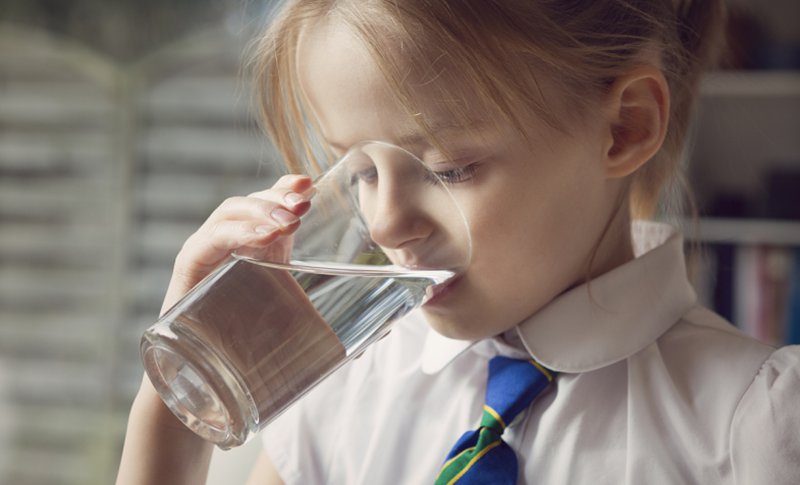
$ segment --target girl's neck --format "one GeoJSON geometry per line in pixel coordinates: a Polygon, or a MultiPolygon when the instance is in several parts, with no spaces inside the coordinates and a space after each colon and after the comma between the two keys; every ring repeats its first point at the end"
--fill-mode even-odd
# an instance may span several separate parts
{"type": "Polygon", "coordinates": [[[623,203],[615,212],[600,240],[589,265],[588,279],[592,279],[608,272],[634,259],[635,257],[631,235],[631,219],[628,203],[623,203]]]}

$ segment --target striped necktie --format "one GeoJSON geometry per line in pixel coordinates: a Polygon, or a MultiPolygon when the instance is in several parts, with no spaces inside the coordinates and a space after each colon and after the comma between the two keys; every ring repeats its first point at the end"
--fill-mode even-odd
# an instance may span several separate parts
{"type": "Polygon", "coordinates": [[[541,393],[554,378],[554,373],[546,369],[533,360],[519,360],[501,356],[496,356],[489,361],[489,373],[484,406],[480,427],[463,435],[449,453],[436,480],[434,485],[505,484],[515,484],[517,477],[517,459],[513,450],[500,438],[503,432],[519,413],[528,408],[537,395],[541,393]]]}

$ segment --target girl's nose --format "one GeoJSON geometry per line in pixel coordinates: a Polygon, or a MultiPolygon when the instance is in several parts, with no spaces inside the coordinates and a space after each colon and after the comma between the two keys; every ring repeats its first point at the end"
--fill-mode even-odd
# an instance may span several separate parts
{"type": "Polygon", "coordinates": [[[426,216],[426,211],[420,205],[424,197],[413,187],[408,184],[397,183],[390,177],[384,177],[379,181],[377,191],[371,196],[368,220],[371,237],[377,244],[386,249],[409,249],[429,238],[435,229],[430,217],[426,216]]]}

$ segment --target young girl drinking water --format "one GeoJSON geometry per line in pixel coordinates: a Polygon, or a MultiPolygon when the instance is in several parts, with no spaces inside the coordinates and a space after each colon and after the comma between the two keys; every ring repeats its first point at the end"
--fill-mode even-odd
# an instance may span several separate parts
{"type": "MultiPolygon", "coordinates": [[[[259,43],[256,76],[265,124],[289,166],[297,171],[314,169],[311,155],[320,146],[336,157],[362,140],[378,140],[403,147],[421,158],[449,187],[463,209],[472,234],[472,260],[462,275],[431,301],[395,324],[393,332],[321,383],[263,431],[265,447],[249,483],[417,484],[452,483],[609,484],[800,484],[800,348],[777,349],[749,339],[713,313],[699,306],[685,273],[681,234],[672,226],[644,221],[663,213],[676,180],[700,73],[713,58],[722,19],[721,1],[639,0],[299,0],[287,2],[259,43]]],[[[268,247],[278,236],[292,233],[312,203],[310,177],[291,174],[263,192],[226,200],[181,248],[164,304],[166,309],[236,249],[268,247]]],[[[203,484],[212,447],[175,420],[145,379],[132,407],[118,483],[203,484]]],[[[439,229],[390,210],[374,238],[391,254],[411,254],[439,229]]]]}

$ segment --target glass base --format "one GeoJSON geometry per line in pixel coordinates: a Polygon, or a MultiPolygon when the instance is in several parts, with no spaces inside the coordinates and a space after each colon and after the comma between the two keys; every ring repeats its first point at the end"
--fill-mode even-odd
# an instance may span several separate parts
{"type": "Polygon", "coordinates": [[[243,444],[258,431],[258,415],[255,405],[234,371],[197,339],[183,332],[178,337],[176,328],[163,323],[148,330],[142,338],[141,351],[146,373],[167,407],[189,428],[204,439],[214,443],[222,449],[229,449],[243,444]]]}

